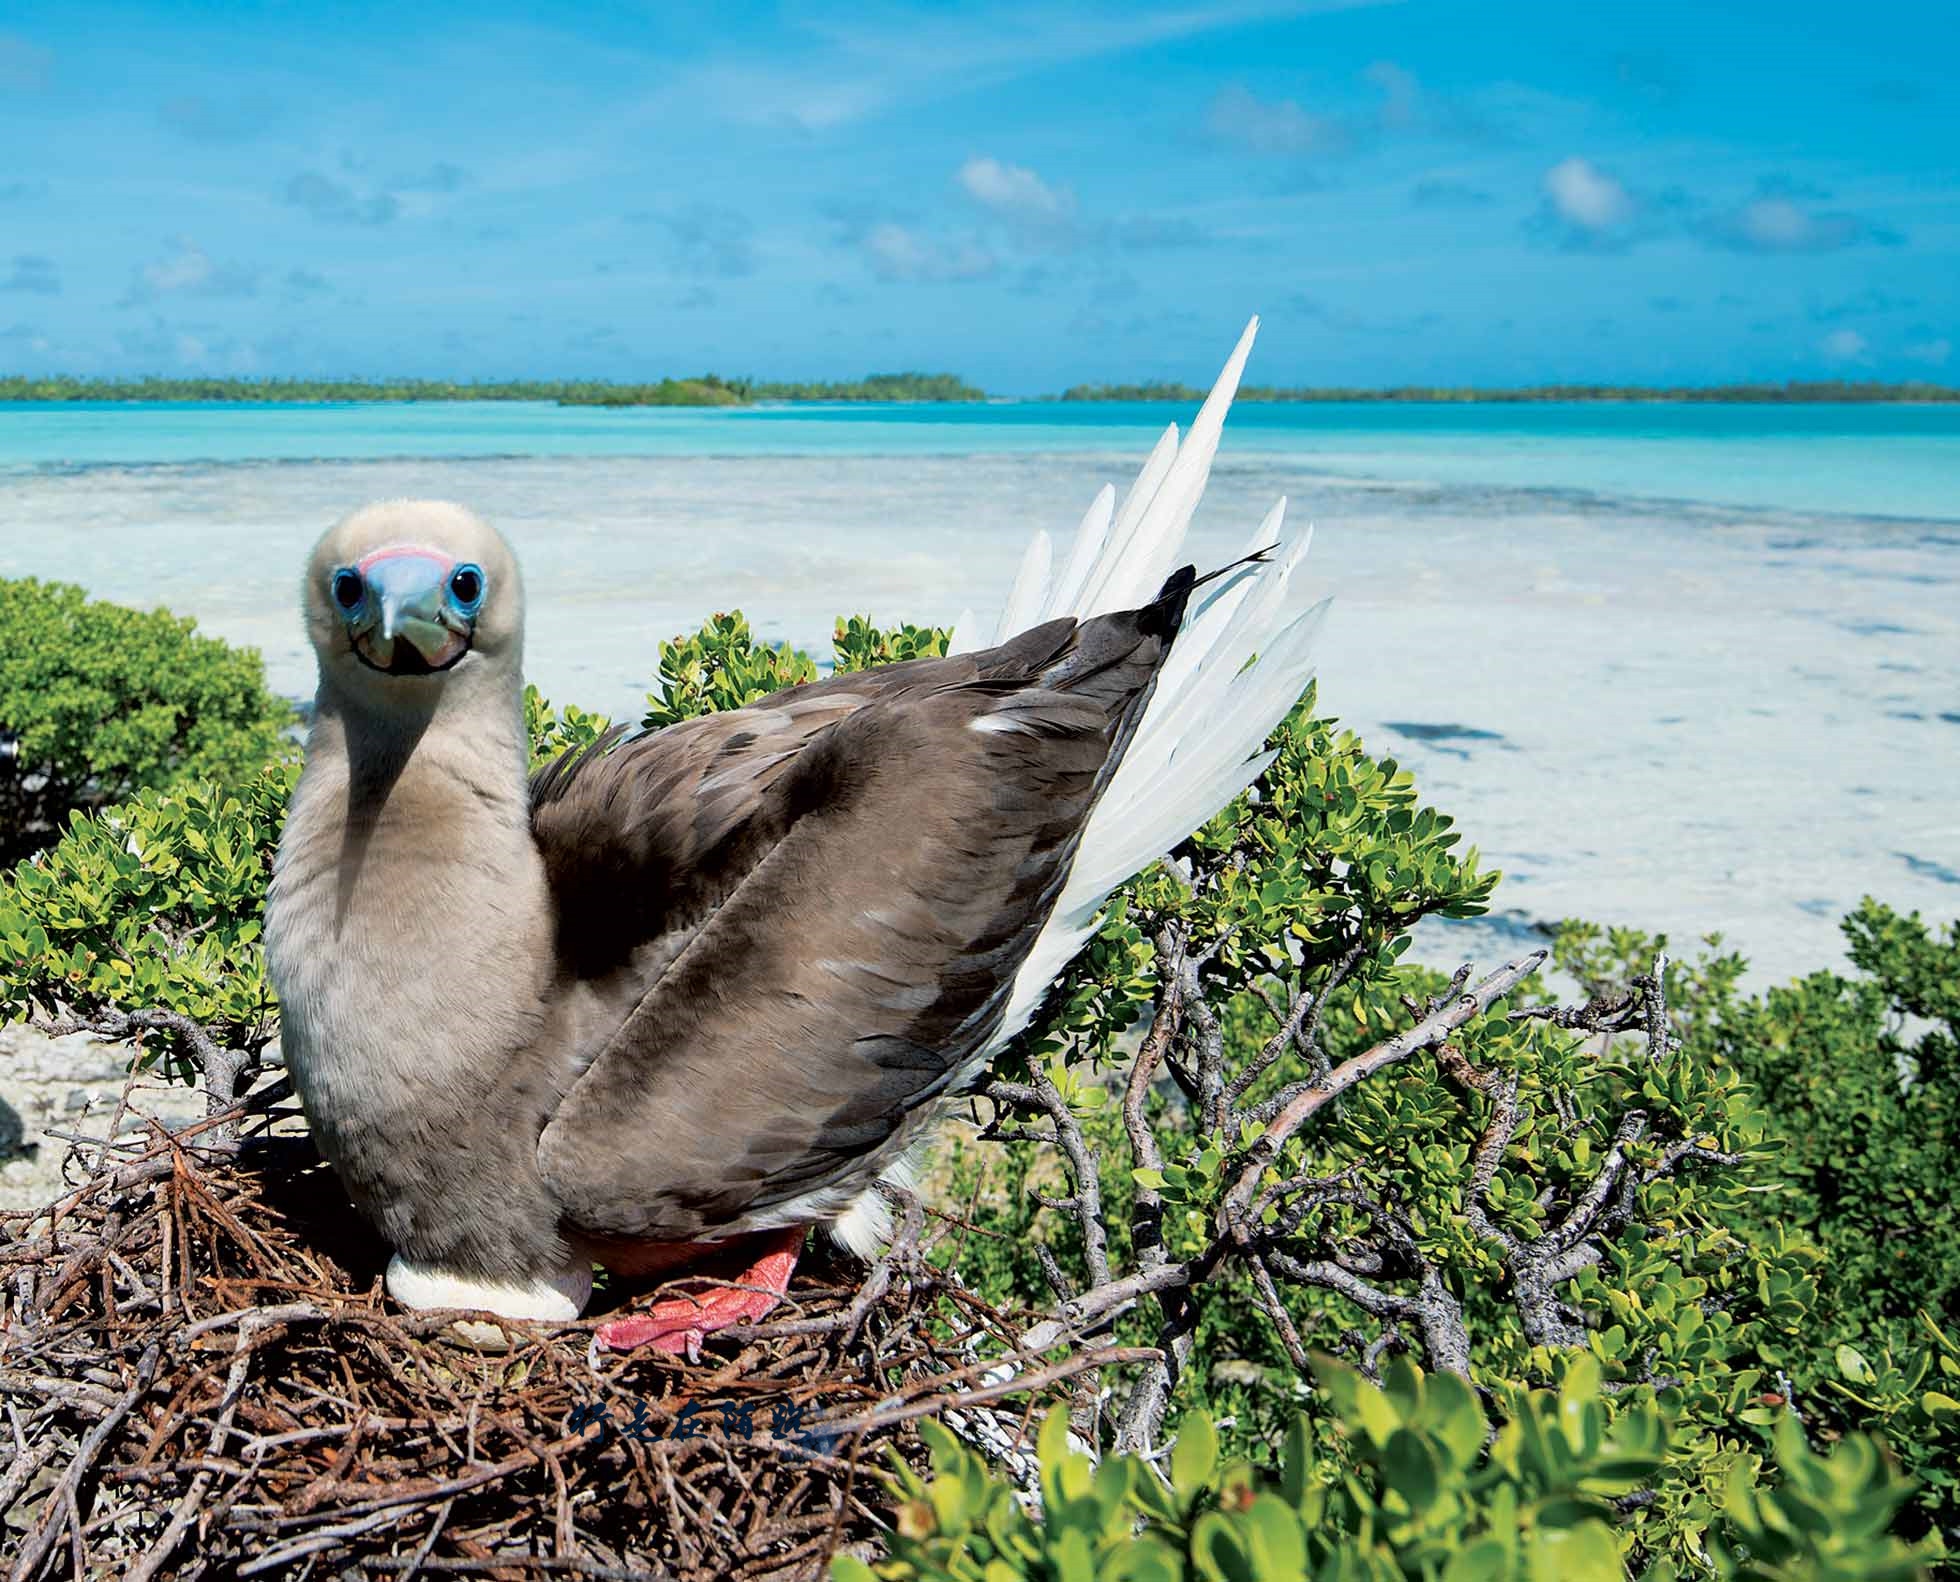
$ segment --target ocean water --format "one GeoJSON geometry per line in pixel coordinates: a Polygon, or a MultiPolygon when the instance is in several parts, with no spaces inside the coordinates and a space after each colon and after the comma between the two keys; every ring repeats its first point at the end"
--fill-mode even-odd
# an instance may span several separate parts
{"type": "MultiPolygon", "coordinates": [[[[1960,409],[1931,407],[1253,407],[1236,409],[1189,550],[1202,563],[1233,554],[1276,495],[1288,496],[1292,525],[1318,524],[1302,597],[1335,596],[1320,660],[1322,705],[1416,772],[1419,786],[1506,875],[1491,922],[1425,932],[1422,953],[1442,964],[1528,949],[1539,923],[1573,915],[1667,931],[1679,945],[1718,929],[1770,979],[1842,960],[1835,920],[1866,893],[1946,919],[1960,908],[1960,409]]],[[[173,607],[263,651],[275,686],[299,696],[312,687],[294,585],[309,543],[331,520],[370,498],[423,494],[464,500],[506,529],[527,568],[529,672],[551,695],[623,715],[637,711],[664,637],[737,605],[766,633],[820,648],[838,612],[947,622],[971,608],[989,622],[1036,527],[1066,535],[1103,481],[1127,482],[1172,409],[1027,403],[967,407],[805,408],[720,412],[479,406],[0,407],[0,572],[76,579],[108,598],[173,607]]]]}
{"type": "MultiPolygon", "coordinates": [[[[1815,511],[1960,520],[1960,406],[1767,406],[1618,403],[1499,405],[1337,404],[1242,404],[1232,418],[1234,451],[1287,457],[1332,477],[1460,485],[1508,485],[1815,511]]],[[[486,402],[384,405],[0,404],[0,469],[211,462],[531,457],[899,456],[1130,452],[1147,445],[1167,420],[1188,421],[1192,409],[1167,404],[1026,402],[766,407],[752,409],[562,408],[546,404],[486,402]]]]}

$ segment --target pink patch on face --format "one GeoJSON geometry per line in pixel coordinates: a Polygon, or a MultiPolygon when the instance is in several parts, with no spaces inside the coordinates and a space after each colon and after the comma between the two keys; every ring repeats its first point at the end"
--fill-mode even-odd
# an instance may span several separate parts
{"type": "Polygon", "coordinates": [[[424,547],[409,545],[393,545],[371,552],[356,562],[356,568],[365,578],[370,574],[373,567],[384,561],[407,557],[415,557],[432,561],[441,566],[445,578],[458,562],[443,552],[424,547]]]}
{"type": "MultiPolygon", "coordinates": [[[[466,639],[459,634],[447,633],[441,647],[434,653],[424,652],[424,659],[434,669],[442,669],[456,659],[467,645],[466,639]]],[[[405,635],[401,640],[414,640],[405,635]]]]}

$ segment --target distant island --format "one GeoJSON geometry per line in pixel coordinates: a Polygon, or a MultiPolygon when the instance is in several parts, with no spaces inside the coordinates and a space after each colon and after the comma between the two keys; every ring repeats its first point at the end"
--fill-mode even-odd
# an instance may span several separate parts
{"type": "Polygon", "coordinates": [[[551,402],[567,406],[643,406],[732,407],[767,402],[949,402],[986,400],[985,393],[951,374],[906,373],[876,374],[848,382],[774,382],[706,375],[644,383],[617,383],[596,380],[459,382],[405,379],[373,380],[333,379],[150,377],[130,379],[0,376],[0,402],[153,402],[269,403],[517,401],[551,402]]]}
{"type": "Polygon", "coordinates": [[[974,402],[987,400],[986,393],[952,374],[903,373],[871,374],[860,380],[844,382],[791,382],[726,379],[713,375],[681,380],[665,379],[656,384],[587,383],[571,387],[553,396],[514,397],[505,399],[554,399],[563,405],[633,406],[638,405],[744,405],[762,402],[974,402]]]}
{"type": "MultiPolygon", "coordinates": [[[[1348,403],[1391,402],[1441,404],[1579,402],[1800,403],[1960,402],[1960,389],[1918,381],[1887,383],[1872,381],[1791,381],[1779,383],[1670,387],[1562,384],[1506,388],[1404,386],[1384,388],[1241,386],[1236,399],[1256,403],[1348,403]]],[[[1065,402],[1202,402],[1206,391],[1170,381],[1137,384],[1081,385],[1065,390],[1059,399],[1065,402]]]]}
{"type": "MultiPolygon", "coordinates": [[[[483,381],[158,377],[124,379],[0,376],[0,402],[243,403],[421,402],[545,402],[568,406],[740,407],[766,403],[980,402],[989,395],[956,375],[907,372],[869,375],[855,381],[765,381],[708,374],[640,383],[581,380],[483,381]]],[[[1389,388],[1241,386],[1237,399],[1254,403],[1392,403],[1431,404],[1629,402],[1739,403],[1960,403],[1960,388],[1919,381],[1891,383],[1837,380],[1679,387],[1559,384],[1504,388],[1407,386],[1389,388]]],[[[1050,399],[1073,403],[1122,402],[1200,403],[1206,391],[1179,383],[1155,382],[1075,386],[1050,399]]]]}

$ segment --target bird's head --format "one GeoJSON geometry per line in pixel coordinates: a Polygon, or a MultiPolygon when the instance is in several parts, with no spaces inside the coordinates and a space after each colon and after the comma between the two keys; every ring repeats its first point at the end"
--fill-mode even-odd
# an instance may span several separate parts
{"type": "Polygon", "coordinates": [[[350,691],[442,688],[450,678],[480,669],[514,672],[521,656],[522,594],[515,560],[501,536],[465,509],[447,502],[399,501],[369,505],[340,522],[318,542],[308,563],[304,596],[309,634],[320,660],[323,680],[331,678],[350,691]]]}

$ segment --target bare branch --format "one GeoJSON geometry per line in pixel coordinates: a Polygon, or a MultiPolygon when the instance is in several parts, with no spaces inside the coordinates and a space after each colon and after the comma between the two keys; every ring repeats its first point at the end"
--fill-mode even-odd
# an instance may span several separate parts
{"type": "Polygon", "coordinates": [[[1099,1285],[1110,1278],[1106,1231],[1098,1166],[1083,1136],[1081,1125],[1046,1072],[1036,1069],[1031,1085],[995,1081],[986,1089],[987,1096],[999,1102],[1040,1109],[1047,1114],[1055,1129],[1054,1140],[1066,1159],[1074,1184],[1073,1196],[1050,1205],[1070,1210],[1081,1232],[1091,1280],[1099,1285]]]}
{"type": "Polygon", "coordinates": [[[1436,1010],[1416,1026],[1353,1057],[1293,1098],[1280,1110],[1252,1150],[1224,1205],[1228,1217],[1241,1217],[1257,1192],[1263,1172],[1275,1162],[1285,1143],[1305,1121],[1338,1096],[1375,1073],[1440,1043],[1535,971],[1547,957],[1542,950],[1487,976],[1475,988],[1436,1010]]]}
{"type": "Polygon", "coordinates": [[[1485,1199],[1521,1118],[1517,1101],[1518,1077],[1512,1072],[1495,1083],[1492,1115],[1474,1153],[1472,1175],[1465,1194],[1466,1217],[1477,1234],[1499,1247],[1504,1255],[1515,1256],[1520,1248],[1519,1240],[1488,1217],[1485,1199]]]}
{"type": "Polygon", "coordinates": [[[1264,1257],[1255,1251],[1249,1256],[1248,1261],[1261,1304],[1274,1324],[1296,1372],[1304,1375],[1309,1369],[1309,1359],[1296,1327],[1286,1310],[1274,1283],[1270,1269],[1264,1257]]]}
{"type": "MultiPolygon", "coordinates": [[[[182,1014],[166,1010],[107,1008],[84,1014],[71,1010],[61,1017],[33,1017],[32,1024],[53,1038],[82,1032],[113,1041],[128,1041],[148,1032],[165,1032],[183,1041],[198,1068],[205,1091],[208,1115],[214,1119],[232,1108],[259,1070],[262,1041],[256,1047],[238,1047],[222,1042],[210,1027],[182,1014]]],[[[219,1128],[210,1141],[218,1147],[236,1146],[236,1131],[234,1126],[219,1128]]]]}
{"type": "Polygon", "coordinates": [[[1548,1229],[1536,1240],[1542,1256],[1559,1256],[1571,1251],[1591,1232],[1610,1195],[1618,1185],[1627,1160],[1627,1150],[1644,1135],[1648,1118],[1644,1111],[1632,1110],[1622,1116],[1613,1140],[1592,1183],[1557,1226],[1548,1229]]]}
{"type": "Polygon", "coordinates": [[[1349,976],[1362,955],[1363,946],[1358,940],[1334,965],[1318,994],[1310,994],[1303,987],[1295,996],[1289,1009],[1281,1015],[1268,999],[1268,1003],[1280,1025],[1245,1069],[1226,1087],[1226,1098],[1235,1106],[1250,1088],[1278,1059],[1291,1041],[1303,1056],[1316,1065],[1312,1075],[1317,1080],[1325,1076],[1325,1061],[1317,1043],[1317,1031],[1330,996],[1349,976]]]}

